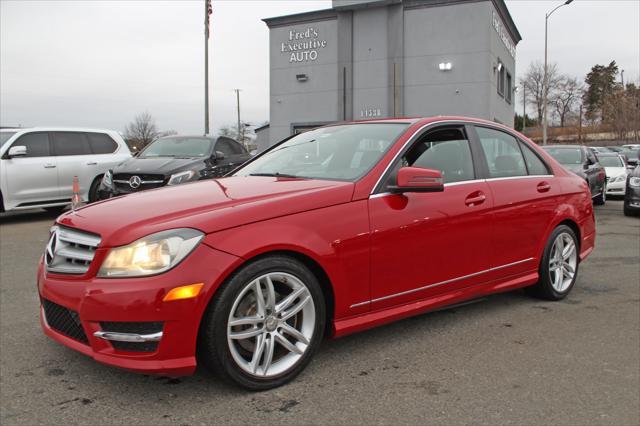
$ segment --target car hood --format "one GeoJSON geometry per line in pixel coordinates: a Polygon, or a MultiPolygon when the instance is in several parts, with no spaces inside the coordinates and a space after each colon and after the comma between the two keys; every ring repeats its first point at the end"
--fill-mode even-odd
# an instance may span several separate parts
{"type": "Polygon", "coordinates": [[[124,161],[116,166],[113,170],[114,174],[120,173],[141,174],[160,174],[168,176],[174,173],[197,165],[208,159],[200,157],[192,158],[173,158],[169,157],[143,158],[134,157],[124,161]]]}
{"type": "Polygon", "coordinates": [[[612,178],[616,177],[622,174],[626,174],[626,168],[624,167],[605,167],[605,172],[607,177],[612,178]]]}
{"type": "Polygon", "coordinates": [[[100,247],[109,247],[127,244],[152,233],[175,228],[196,228],[207,234],[249,223],[349,202],[353,193],[354,183],[307,179],[289,179],[270,177],[250,177],[231,177],[213,180],[208,180],[135,193],[95,203],[65,214],[58,218],[58,223],[101,235],[100,247]]]}

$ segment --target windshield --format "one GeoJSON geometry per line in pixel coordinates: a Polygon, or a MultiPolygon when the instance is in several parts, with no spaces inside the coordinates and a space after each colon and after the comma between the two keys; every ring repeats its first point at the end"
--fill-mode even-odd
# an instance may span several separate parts
{"type": "Polygon", "coordinates": [[[639,157],[640,159],[640,149],[636,150],[637,149],[631,149],[625,148],[622,152],[622,154],[626,155],[628,159],[629,160],[633,161],[638,159],[639,157]]]}
{"type": "Polygon", "coordinates": [[[582,152],[581,148],[565,147],[548,147],[544,149],[555,159],[561,164],[572,165],[578,165],[583,163],[582,152]]]}
{"type": "Polygon", "coordinates": [[[624,164],[620,157],[616,156],[600,156],[598,159],[601,165],[605,167],[624,167],[624,164]]]}
{"type": "Polygon", "coordinates": [[[5,142],[9,139],[15,134],[18,132],[0,132],[0,146],[4,145],[5,142]]]}
{"type": "Polygon", "coordinates": [[[201,157],[209,156],[212,151],[212,139],[201,137],[168,137],[156,140],[149,145],[140,153],[139,158],[164,157],[180,157],[184,158],[201,157]]]}
{"type": "Polygon", "coordinates": [[[341,125],[321,128],[303,133],[275,147],[242,168],[234,175],[238,176],[259,175],[311,178],[353,181],[368,172],[380,159],[393,143],[409,126],[405,123],[363,123],[359,124],[341,125]]]}

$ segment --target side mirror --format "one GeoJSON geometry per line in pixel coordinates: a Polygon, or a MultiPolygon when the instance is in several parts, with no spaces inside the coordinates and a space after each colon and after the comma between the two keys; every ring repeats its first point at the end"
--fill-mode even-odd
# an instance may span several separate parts
{"type": "Polygon", "coordinates": [[[444,191],[444,186],[442,174],[439,170],[429,169],[414,167],[403,167],[399,169],[397,176],[397,185],[393,186],[389,186],[389,191],[393,193],[414,192],[440,192],[444,191]]]}
{"type": "Polygon", "coordinates": [[[25,156],[27,155],[27,150],[26,146],[13,146],[9,149],[8,154],[7,154],[9,158],[25,156]]]}
{"type": "Polygon", "coordinates": [[[219,151],[215,151],[215,159],[218,160],[224,160],[225,158],[225,156],[223,152],[219,151]]]}

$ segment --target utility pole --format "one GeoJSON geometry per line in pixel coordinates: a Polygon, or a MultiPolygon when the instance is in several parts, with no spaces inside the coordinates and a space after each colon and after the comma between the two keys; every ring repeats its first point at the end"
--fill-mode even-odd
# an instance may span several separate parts
{"type": "Polygon", "coordinates": [[[209,63],[208,56],[208,41],[210,32],[209,29],[209,18],[212,12],[211,0],[204,0],[205,8],[205,20],[204,61],[204,84],[205,88],[204,99],[205,104],[204,107],[204,134],[205,136],[209,134],[209,72],[208,67],[209,63]]]}
{"type": "Polygon", "coordinates": [[[236,93],[237,103],[237,136],[239,140],[237,141],[244,145],[244,141],[239,139],[245,139],[242,137],[241,130],[241,126],[240,105],[240,90],[242,89],[233,89],[236,93]]]}
{"type": "Polygon", "coordinates": [[[581,144],[582,142],[582,131],[583,111],[583,105],[581,102],[579,112],[579,119],[578,138],[578,143],[581,144]]]}
{"type": "Polygon", "coordinates": [[[624,70],[621,70],[621,82],[623,90],[624,90],[624,70]]]}
{"type": "Polygon", "coordinates": [[[544,71],[543,94],[543,145],[547,145],[547,132],[548,124],[547,117],[548,89],[548,63],[547,59],[548,35],[548,20],[552,13],[561,7],[569,4],[574,0],[566,0],[564,3],[556,7],[550,12],[545,15],[545,39],[544,62],[544,71]]]}

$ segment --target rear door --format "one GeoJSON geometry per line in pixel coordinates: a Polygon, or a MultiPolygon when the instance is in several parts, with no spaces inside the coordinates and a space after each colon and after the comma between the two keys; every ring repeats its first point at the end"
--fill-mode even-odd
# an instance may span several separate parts
{"type": "Polygon", "coordinates": [[[369,199],[370,225],[372,231],[371,272],[371,309],[373,310],[421,299],[483,282],[490,263],[490,246],[492,197],[486,181],[477,178],[480,173],[474,165],[474,151],[464,126],[449,126],[434,129],[419,138],[396,162],[384,186],[369,199]],[[446,187],[443,192],[391,194],[385,191],[385,185],[394,185],[396,172],[402,166],[422,167],[441,170],[446,187]]]}
{"type": "Polygon", "coordinates": [[[31,132],[21,136],[13,142],[10,146],[25,146],[27,150],[26,156],[8,158],[6,153],[2,160],[3,167],[6,167],[6,176],[8,192],[5,196],[5,202],[15,205],[30,203],[41,203],[60,200],[61,196],[58,186],[57,164],[56,157],[52,155],[48,132],[31,132]]]}
{"type": "Polygon", "coordinates": [[[494,200],[491,225],[492,278],[501,278],[537,269],[541,241],[546,237],[546,232],[557,205],[556,198],[560,193],[560,188],[549,168],[538,154],[526,144],[507,132],[489,127],[475,126],[477,138],[482,149],[487,175],[487,181],[494,200]]]}
{"type": "Polygon", "coordinates": [[[80,194],[87,194],[91,185],[96,172],[99,156],[93,156],[88,138],[86,132],[61,131],[51,132],[51,137],[55,154],[57,159],[58,169],[58,181],[62,197],[71,198],[73,194],[73,177],[78,175],[80,190],[80,194]]]}

